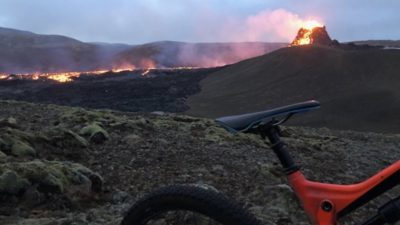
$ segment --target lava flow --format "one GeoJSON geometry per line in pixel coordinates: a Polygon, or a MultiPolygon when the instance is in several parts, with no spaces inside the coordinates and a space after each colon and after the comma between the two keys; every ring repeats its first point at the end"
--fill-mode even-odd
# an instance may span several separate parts
{"type": "Polygon", "coordinates": [[[325,27],[320,23],[316,21],[312,20],[308,21],[307,21],[303,24],[301,26],[296,37],[290,45],[290,46],[307,45],[312,44],[315,42],[315,38],[314,36],[315,30],[320,29],[324,29],[325,31],[325,27]]]}
{"type": "Polygon", "coordinates": [[[135,69],[114,69],[110,70],[98,70],[92,71],[74,72],[42,73],[36,72],[38,73],[30,73],[10,74],[0,73],[0,80],[8,80],[19,79],[23,80],[25,79],[32,80],[47,79],[52,80],[63,83],[72,81],[76,78],[80,77],[82,75],[102,75],[107,73],[110,72],[116,73],[124,71],[132,71],[135,69]]]}
{"type": "Polygon", "coordinates": [[[196,67],[173,67],[171,68],[145,68],[141,69],[131,68],[117,68],[110,70],[97,70],[93,71],[73,72],[48,73],[42,73],[10,74],[0,73],[0,80],[37,80],[44,79],[53,80],[62,83],[71,82],[78,78],[82,75],[104,75],[112,73],[116,74],[122,72],[132,72],[137,71],[143,76],[148,76],[151,71],[156,70],[163,70],[167,71],[172,70],[181,70],[196,69],[196,67]]]}

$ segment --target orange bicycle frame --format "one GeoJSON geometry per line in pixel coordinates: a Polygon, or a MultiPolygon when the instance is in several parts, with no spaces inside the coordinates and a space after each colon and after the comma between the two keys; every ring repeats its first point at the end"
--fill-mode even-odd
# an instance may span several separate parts
{"type": "Polygon", "coordinates": [[[344,185],[320,183],[307,180],[301,172],[297,171],[288,175],[289,182],[302,204],[311,221],[315,225],[338,225],[337,218],[346,214],[396,185],[400,182],[400,160],[368,179],[360,183],[348,185],[344,185]]]}
{"type": "MultiPolygon", "coordinates": [[[[337,219],[347,214],[397,185],[400,184],[400,160],[394,163],[368,179],[360,183],[347,185],[320,183],[307,180],[301,172],[290,155],[285,145],[280,139],[280,131],[279,126],[274,125],[272,126],[267,126],[258,130],[263,138],[268,137],[271,143],[271,147],[281,163],[288,177],[289,183],[295,192],[313,225],[338,225],[337,219]]],[[[400,196],[389,202],[379,209],[378,215],[368,220],[364,225],[379,225],[384,224],[388,221],[390,222],[400,220],[400,196]]]]}

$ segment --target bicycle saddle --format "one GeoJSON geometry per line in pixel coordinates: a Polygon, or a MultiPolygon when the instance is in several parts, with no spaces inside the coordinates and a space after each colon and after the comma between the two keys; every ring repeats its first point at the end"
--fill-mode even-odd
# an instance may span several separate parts
{"type": "Polygon", "coordinates": [[[320,104],[319,102],[314,100],[309,100],[311,101],[302,102],[294,104],[272,109],[264,111],[257,112],[238,115],[229,116],[217,118],[216,121],[218,123],[228,130],[232,132],[243,132],[248,130],[260,124],[268,123],[272,121],[278,117],[285,117],[287,118],[295,114],[309,111],[315,109],[319,108],[320,104]]]}

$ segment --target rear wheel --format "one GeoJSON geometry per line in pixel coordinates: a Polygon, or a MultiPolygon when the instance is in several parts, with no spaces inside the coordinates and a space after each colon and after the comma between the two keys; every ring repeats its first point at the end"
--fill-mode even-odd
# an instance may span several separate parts
{"type": "Polygon", "coordinates": [[[206,186],[186,185],[177,185],[162,188],[146,196],[133,205],[122,221],[122,225],[260,225],[258,220],[238,205],[234,203],[222,194],[211,188],[206,186]]]}

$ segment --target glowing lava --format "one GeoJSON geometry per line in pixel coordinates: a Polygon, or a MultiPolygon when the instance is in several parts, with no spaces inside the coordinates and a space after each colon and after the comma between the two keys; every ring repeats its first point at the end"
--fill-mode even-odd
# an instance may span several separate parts
{"type": "Polygon", "coordinates": [[[106,73],[110,71],[108,70],[98,70],[96,71],[76,72],[72,72],[56,73],[52,73],[34,74],[32,77],[33,80],[37,80],[41,77],[63,83],[72,81],[76,78],[80,77],[82,75],[101,75],[106,73]]]}
{"type": "Polygon", "coordinates": [[[117,73],[125,71],[132,71],[136,70],[136,66],[130,63],[122,63],[117,66],[118,67],[113,67],[112,72],[117,73]]]}
{"type": "Polygon", "coordinates": [[[9,76],[6,74],[1,74],[0,72],[0,80],[3,80],[8,78],[9,76]]]}
{"type": "Polygon", "coordinates": [[[310,20],[301,24],[301,27],[296,37],[292,43],[291,42],[290,46],[307,45],[312,44],[313,42],[313,37],[312,37],[314,29],[318,28],[322,28],[323,26],[322,24],[314,20],[310,20]]]}
{"type": "Polygon", "coordinates": [[[141,75],[144,76],[148,75],[151,71],[156,69],[168,71],[173,70],[182,70],[197,69],[197,67],[183,67],[161,68],[143,68],[137,69],[133,67],[125,67],[121,68],[115,68],[111,70],[97,70],[93,71],[75,72],[71,72],[49,73],[42,73],[10,74],[0,73],[0,80],[15,80],[13,79],[22,80],[46,80],[44,79],[53,80],[62,83],[71,82],[78,78],[82,75],[103,75],[113,73],[141,71],[141,75]]]}
{"type": "Polygon", "coordinates": [[[147,69],[140,75],[145,76],[150,73],[152,69],[155,69],[153,68],[149,68],[147,69]]]}
{"type": "Polygon", "coordinates": [[[77,72],[69,72],[51,73],[47,73],[19,74],[15,74],[11,75],[2,73],[0,73],[0,80],[5,80],[20,79],[24,80],[25,79],[31,80],[48,79],[63,83],[68,82],[70,82],[74,80],[74,78],[77,78],[83,74],[88,75],[100,75],[109,72],[109,70],[99,70],[95,71],[77,72]]]}
{"type": "Polygon", "coordinates": [[[72,79],[80,76],[80,73],[78,72],[68,72],[66,73],[52,73],[40,75],[34,75],[38,77],[44,76],[48,79],[54,80],[60,82],[70,82],[74,80],[72,79]]]}
{"type": "Polygon", "coordinates": [[[323,24],[320,23],[314,20],[310,20],[305,22],[304,22],[302,26],[301,27],[301,28],[309,30],[313,30],[311,29],[318,27],[323,27],[323,24]]]}

